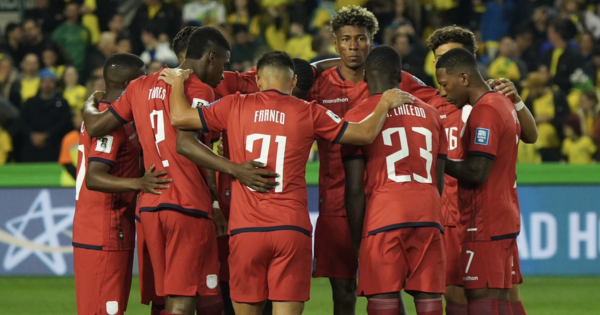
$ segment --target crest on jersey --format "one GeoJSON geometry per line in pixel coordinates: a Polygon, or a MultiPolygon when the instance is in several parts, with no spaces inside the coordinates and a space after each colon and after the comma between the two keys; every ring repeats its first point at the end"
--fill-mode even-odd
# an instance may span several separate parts
{"type": "Polygon", "coordinates": [[[106,153],[110,153],[114,139],[113,136],[108,135],[97,139],[97,143],[95,151],[106,153]]]}
{"type": "Polygon", "coordinates": [[[119,310],[118,303],[117,301],[109,301],[107,302],[106,303],[106,311],[109,315],[113,315],[117,314],[119,310]]]}
{"type": "Polygon", "coordinates": [[[327,113],[327,115],[331,117],[335,122],[339,124],[341,122],[341,118],[330,110],[328,110],[327,113]]]}
{"type": "Polygon", "coordinates": [[[413,74],[413,80],[414,80],[419,84],[422,86],[428,86],[425,83],[415,76],[413,74]]]}
{"type": "Polygon", "coordinates": [[[194,108],[205,106],[209,105],[209,102],[203,99],[198,98],[194,98],[191,107],[194,108]]]}
{"type": "Polygon", "coordinates": [[[213,274],[209,275],[207,275],[206,280],[206,284],[209,289],[214,289],[217,287],[218,283],[218,279],[217,275],[213,274]]]}
{"type": "Polygon", "coordinates": [[[475,140],[475,144],[479,145],[483,145],[487,146],[489,143],[490,130],[489,129],[481,128],[477,128],[476,131],[475,140]]]}

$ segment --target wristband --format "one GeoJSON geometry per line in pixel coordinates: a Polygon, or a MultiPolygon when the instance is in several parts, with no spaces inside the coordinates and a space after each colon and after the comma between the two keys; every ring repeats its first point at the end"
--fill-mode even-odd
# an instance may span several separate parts
{"type": "Polygon", "coordinates": [[[219,203],[216,199],[213,203],[213,210],[215,208],[219,208],[219,203]]]}
{"type": "Polygon", "coordinates": [[[514,104],[514,106],[517,112],[518,111],[519,111],[525,107],[525,105],[523,101],[522,100],[518,103],[514,104]]]}

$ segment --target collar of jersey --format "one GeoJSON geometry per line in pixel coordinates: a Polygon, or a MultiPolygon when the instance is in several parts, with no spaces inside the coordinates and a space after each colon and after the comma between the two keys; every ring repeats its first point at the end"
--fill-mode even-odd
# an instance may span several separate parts
{"type": "Polygon", "coordinates": [[[492,93],[497,93],[493,90],[489,90],[491,91],[488,91],[481,95],[477,100],[472,106],[474,106],[486,95],[492,93]]]}
{"type": "Polygon", "coordinates": [[[270,90],[265,90],[261,92],[273,92],[277,93],[281,95],[285,95],[288,96],[290,95],[279,91],[275,89],[268,89],[270,90]]]}

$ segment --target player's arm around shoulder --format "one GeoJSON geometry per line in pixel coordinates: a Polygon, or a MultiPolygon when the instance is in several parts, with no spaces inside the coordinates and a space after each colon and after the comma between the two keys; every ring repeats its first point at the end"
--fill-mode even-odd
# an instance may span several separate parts
{"type": "Polygon", "coordinates": [[[536,143],[538,136],[538,131],[535,119],[529,109],[525,105],[519,94],[513,82],[504,78],[494,79],[488,80],[488,84],[497,92],[507,96],[513,103],[517,112],[518,119],[521,126],[521,130],[520,139],[525,143],[536,143]]]}
{"type": "Polygon", "coordinates": [[[192,72],[191,70],[173,69],[164,69],[161,73],[158,80],[163,81],[172,86],[170,98],[170,119],[172,126],[173,126],[181,130],[202,130],[203,126],[197,111],[201,109],[192,108],[185,94],[184,87],[184,83],[192,72]]]}
{"type": "Polygon", "coordinates": [[[99,137],[104,136],[115,130],[124,123],[109,110],[101,111],[98,109],[100,102],[104,96],[104,91],[95,91],[84,104],[82,115],[86,130],[91,137],[99,137]]]}

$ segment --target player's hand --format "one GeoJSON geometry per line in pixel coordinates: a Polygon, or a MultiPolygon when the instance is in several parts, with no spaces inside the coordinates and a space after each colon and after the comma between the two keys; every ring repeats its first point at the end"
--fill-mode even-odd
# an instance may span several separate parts
{"type": "Polygon", "coordinates": [[[161,178],[159,177],[164,176],[168,173],[166,171],[162,171],[154,172],[155,168],[155,165],[151,165],[147,170],[142,178],[140,178],[141,183],[140,184],[140,190],[146,193],[149,193],[157,195],[161,195],[163,193],[156,190],[161,189],[167,189],[171,186],[164,185],[173,181],[174,180],[167,178],[161,178]]]}
{"type": "Polygon", "coordinates": [[[228,225],[228,221],[227,220],[221,211],[220,208],[213,208],[213,221],[215,225],[215,229],[217,237],[222,237],[227,236],[228,225]]]}
{"type": "Polygon", "coordinates": [[[405,104],[412,104],[414,101],[414,97],[408,93],[396,88],[392,88],[394,89],[390,89],[383,93],[380,102],[384,102],[388,105],[389,109],[396,108],[401,106],[405,104]]]}
{"type": "Polygon", "coordinates": [[[266,166],[264,164],[257,162],[253,160],[249,160],[241,164],[237,164],[237,165],[232,174],[239,182],[248,187],[258,192],[265,193],[279,185],[279,183],[268,179],[269,178],[276,178],[280,176],[278,174],[266,171],[260,170],[257,168],[263,168],[266,166]]]}
{"type": "Polygon", "coordinates": [[[522,100],[517,91],[516,87],[513,82],[509,80],[504,78],[489,80],[487,81],[495,81],[489,86],[495,91],[506,96],[515,104],[521,102],[522,100]]]}
{"type": "Polygon", "coordinates": [[[180,69],[164,69],[160,74],[158,80],[163,81],[168,84],[172,85],[178,80],[182,81],[182,82],[188,79],[189,75],[193,72],[191,69],[186,70],[180,69]]]}
{"type": "Polygon", "coordinates": [[[103,99],[105,94],[105,91],[96,91],[92,93],[88,99],[89,100],[93,100],[93,103],[94,107],[98,108],[100,103],[103,99]]]}
{"type": "Polygon", "coordinates": [[[218,144],[217,149],[217,154],[221,156],[224,156],[224,152],[223,143],[222,141],[218,144]]]}

